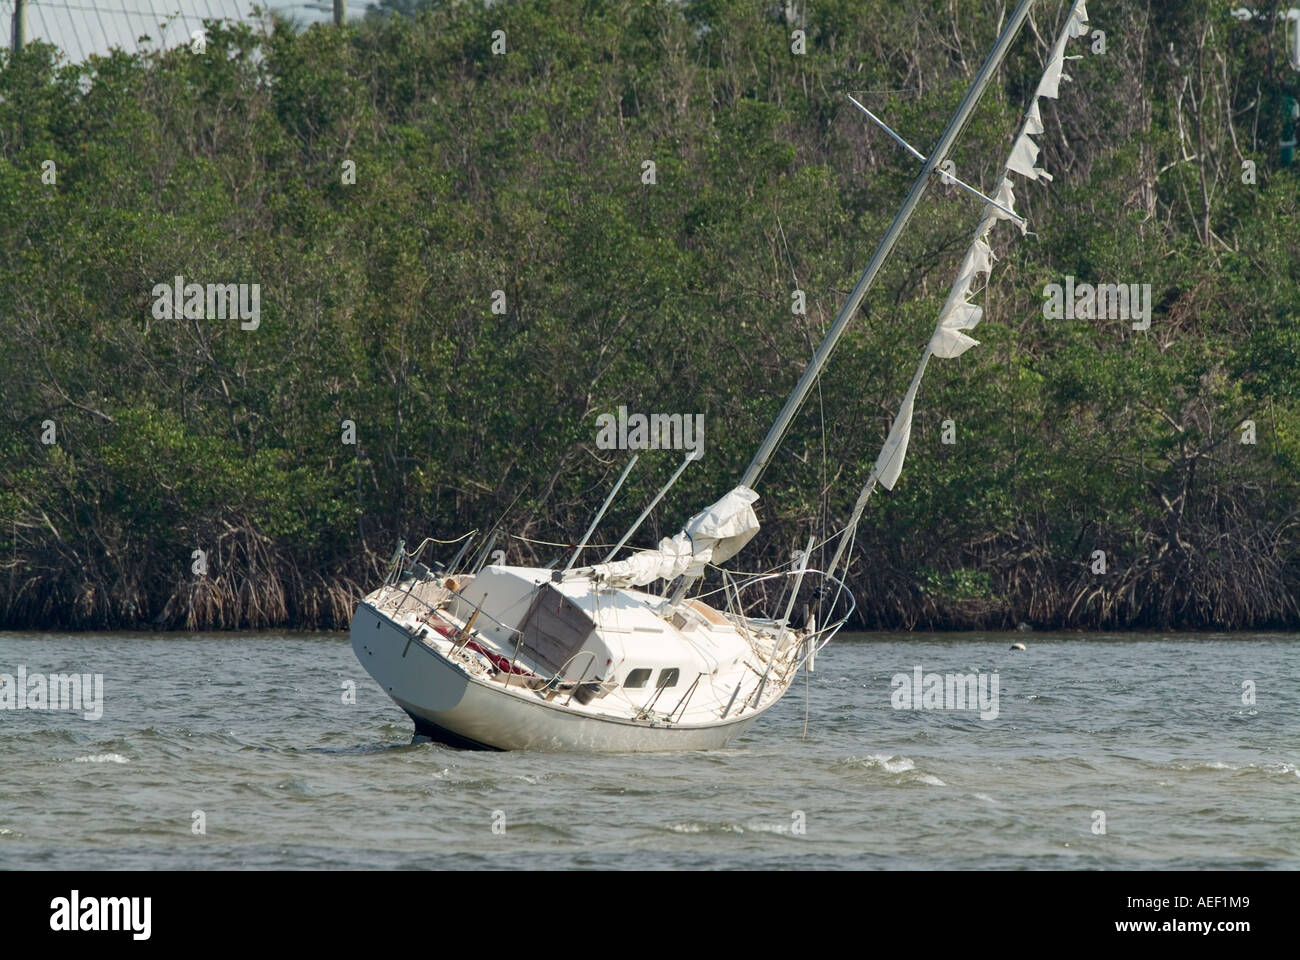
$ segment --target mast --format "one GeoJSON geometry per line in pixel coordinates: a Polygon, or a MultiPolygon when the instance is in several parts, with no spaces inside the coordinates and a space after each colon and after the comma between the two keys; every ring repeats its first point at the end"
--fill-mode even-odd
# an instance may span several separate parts
{"type": "Polygon", "coordinates": [[[753,489],[789,426],[817,379],[849,322],[856,313],[868,290],[928,187],[931,175],[948,154],[1029,13],[1034,0],[1021,0],[970,87],[935,149],[930,154],[898,213],[786,403],[740,481],[740,485],[753,489]]]}

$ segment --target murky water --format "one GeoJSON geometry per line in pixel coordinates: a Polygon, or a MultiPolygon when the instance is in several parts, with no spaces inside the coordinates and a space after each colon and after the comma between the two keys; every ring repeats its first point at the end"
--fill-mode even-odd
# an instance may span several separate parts
{"type": "Polygon", "coordinates": [[[96,721],[69,711],[0,709],[0,868],[605,868],[1300,868],[1300,635],[863,635],[842,637],[820,655],[815,672],[728,750],[707,753],[623,756],[463,752],[425,742],[411,745],[411,723],[357,664],[343,635],[261,634],[0,634],[0,673],[103,673],[103,716],[96,721]],[[895,709],[892,677],[922,672],[998,674],[997,718],[969,710],[895,709]],[[345,681],[355,681],[356,704],[345,703],[345,681]]]}

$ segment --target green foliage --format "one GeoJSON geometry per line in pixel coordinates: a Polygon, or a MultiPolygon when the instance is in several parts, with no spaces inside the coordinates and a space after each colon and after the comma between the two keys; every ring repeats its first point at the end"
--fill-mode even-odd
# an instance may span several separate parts
{"type": "Polygon", "coordinates": [[[940,573],[930,570],[919,570],[919,581],[924,590],[945,601],[958,601],[978,599],[990,599],[993,595],[992,579],[988,571],[960,568],[947,573],[940,573]]]}
{"type": "MultiPolygon", "coordinates": [[[[0,621],[47,626],[341,624],[400,538],[448,537],[504,519],[512,562],[545,562],[583,530],[626,456],[595,448],[596,416],[617,409],[705,415],[705,451],[639,534],[649,542],[725,491],[741,472],[904,196],[916,167],[845,100],[853,91],[923,148],[936,140],[1005,15],[1003,3],[806,4],[806,22],[789,23],[784,4],[740,0],[520,0],[496,3],[395,0],[348,28],[216,27],[202,56],[185,49],[69,65],[41,43],[0,61],[0,492],[0,621]],[[152,287],[180,275],[188,282],[260,283],[262,323],[154,319],[152,287]],[[192,550],[208,551],[221,601],[189,575],[192,550]],[[807,31],[807,55],[790,52],[794,27],[807,31]],[[795,287],[807,292],[807,316],[790,312],[795,287]],[[57,424],[58,444],[40,443],[43,421],[57,424]],[[341,443],[343,420],[356,423],[356,446],[341,443]],[[490,52],[495,30],[505,31],[506,54],[490,52]]],[[[1281,95],[1296,88],[1275,33],[1208,3],[1110,5],[1107,54],[1072,60],[1059,102],[1044,102],[1043,163],[1057,180],[1015,187],[1032,234],[1000,225],[979,346],[956,361],[933,360],[921,390],[907,467],[895,492],[878,492],[864,519],[850,576],[865,625],[1257,625],[1300,622],[1295,504],[1300,502],[1300,194],[1295,170],[1277,169],[1281,95]],[[1116,320],[1045,320],[1042,289],[1069,274],[1084,282],[1151,283],[1155,310],[1148,332],[1116,320]],[[1109,581],[1088,570],[1094,549],[1110,556],[1109,581]],[[1257,444],[1239,443],[1244,419],[1256,423],[1257,444]],[[941,443],[940,422],[952,418],[958,442],[941,443]],[[1257,162],[1257,183],[1242,182],[1242,160],[1257,162]]],[[[811,529],[838,528],[868,474],[980,212],[967,197],[935,184],[760,486],[764,533],[736,563],[751,570],[783,562],[811,529]]],[[[960,176],[991,191],[1043,62],[1032,30],[1019,40],[953,155],[960,176]]],[[[676,465],[673,452],[645,455],[594,539],[613,542],[676,465]]],[[[1038,34],[1050,37],[1066,8],[1057,2],[1036,13],[1038,34]]]]}

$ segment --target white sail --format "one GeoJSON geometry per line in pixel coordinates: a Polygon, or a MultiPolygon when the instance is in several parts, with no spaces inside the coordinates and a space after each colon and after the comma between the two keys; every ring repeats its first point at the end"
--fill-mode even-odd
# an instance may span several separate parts
{"type": "Polygon", "coordinates": [[[963,299],[954,303],[951,307],[944,311],[936,331],[946,329],[965,330],[974,328],[982,318],[983,311],[982,307],[963,299]]]}
{"type": "MultiPolygon", "coordinates": [[[[1084,0],[1079,0],[1071,8],[1065,24],[1052,47],[1046,67],[1002,171],[994,204],[986,204],[976,234],[962,261],[934,331],[869,478],[862,489],[844,537],[855,528],[866,501],[877,482],[891,490],[900,475],[910,436],[916,393],[930,355],[953,360],[979,342],[966,334],[982,320],[983,308],[969,301],[977,274],[989,274],[994,256],[986,239],[997,220],[1011,220],[1025,234],[1028,223],[1015,212],[1014,190],[1009,174],[1015,173],[1032,180],[1053,180],[1050,174],[1036,165],[1041,148],[1032,138],[1044,132],[1038,100],[1042,97],[1058,98],[1060,82],[1071,78],[1063,71],[1069,39],[1086,35],[1087,12],[1084,0]]],[[[832,572],[843,550],[840,546],[832,572]]]]}
{"type": "Polygon", "coordinates": [[[979,237],[974,242],[963,260],[959,273],[959,280],[977,273],[990,273],[993,259],[992,249],[983,238],[979,237]]]}
{"type": "Polygon", "coordinates": [[[1026,129],[1018,138],[1008,161],[1007,169],[1030,179],[1036,180],[1042,178],[1052,180],[1051,176],[1041,169],[1035,166],[1039,153],[1039,148],[1026,129]]]}
{"type": "MultiPolygon", "coordinates": [[[[1000,182],[998,190],[994,198],[999,206],[988,204],[985,209],[986,219],[990,217],[1005,220],[1010,220],[1020,226],[1022,234],[1027,230],[1027,223],[1014,210],[1015,199],[1012,183],[1009,177],[1004,175],[1000,182]]],[[[981,227],[987,235],[987,229],[982,224],[981,227]]]]}
{"type": "Polygon", "coordinates": [[[880,453],[873,472],[878,482],[887,489],[892,489],[900,475],[910,436],[914,402],[917,390],[929,357],[929,351],[927,350],[904,397],[902,404],[880,453]]]}
{"type": "Polygon", "coordinates": [[[1063,74],[1064,60],[1063,53],[1053,55],[1041,80],[1035,95],[1037,97],[1046,97],[1055,99],[1059,97],[1059,85],[1062,79],[1071,79],[1068,74],[1063,74]]]}
{"type": "Polygon", "coordinates": [[[944,359],[953,359],[959,356],[972,346],[976,346],[980,343],[958,329],[941,328],[936,330],[929,344],[930,352],[944,359]]]}
{"type": "Polygon", "coordinates": [[[1030,108],[1026,115],[1026,122],[1023,128],[1025,132],[1036,135],[1043,133],[1045,128],[1042,123],[1040,110],[1037,101],[1035,97],[1030,108]]]}
{"type": "Polygon", "coordinates": [[[1059,98],[1059,85],[1061,81],[1073,79],[1063,71],[1065,59],[1076,59],[1065,56],[1065,50],[1069,40],[1086,34],[1087,13],[1085,4],[1081,0],[1072,7],[1065,24],[1054,45],[1048,64],[1034,96],[1035,101],[1040,97],[1059,98]]]}

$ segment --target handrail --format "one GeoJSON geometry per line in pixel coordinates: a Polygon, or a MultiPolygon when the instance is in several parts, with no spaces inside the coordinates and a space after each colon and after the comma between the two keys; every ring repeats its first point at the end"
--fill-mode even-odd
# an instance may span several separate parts
{"type": "MultiPolygon", "coordinates": [[[[849,610],[839,619],[813,632],[814,636],[832,629],[837,629],[856,611],[856,601],[852,593],[840,578],[820,570],[808,569],[804,576],[817,576],[842,590],[847,597],[850,605],[849,610]]],[[[734,577],[731,588],[738,604],[741,590],[768,580],[793,577],[796,571],[779,571],[768,574],[757,574],[742,582],[734,577]]],[[[732,614],[746,620],[755,620],[742,613],[732,614]]],[[[711,591],[707,596],[720,591],[711,591]]],[[[774,620],[774,625],[779,622],[774,620]]]]}
{"type": "Polygon", "coordinates": [[[477,528],[453,540],[442,540],[431,537],[426,537],[414,551],[406,554],[406,557],[412,560],[417,560],[426,546],[430,543],[435,543],[447,545],[458,543],[462,540],[475,535],[479,532],[477,528]]]}
{"type": "Polygon", "coordinates": [[[566,708],[570,703],[576,691],[585,680],[587,672],[597,659],[596,651],[580,650],[568,658],[552,680],[557,682],[556,688],[558,693],[559,685],[558,681],[560,677],[568,667],[573,660],[585,653],[591,658],[589,662],[584,668],[579,680],[573,683],[570,692],[569,698],[565,703],[566,708]]]}
{"type": "Polygon", "coordinates": [[[669,722],[673,722],[673,718],[681,708],[682,718],[675,722],[681,722],[685,715],[685,704],[689,702],[689,698],[693,695],[699,683],[700,679],[704,676],[704,672],[698,672],[697,676],[686,693],[683,697],[668,715],[669,722]]]}
{"type": "MultiPolygon", "coordinates": [[[[405,597],[401,603],[405,604],[405,598],[410,598],[427,607],[430,613],[438,612],[439,608],[430,603],[410,590],[402,591],[405,597]]],[[[482,615],[503,629],[513,634],[520,634],[523,632],[517,627],[513,627],[500,621],[489,613],[483,611],[482,615]]],[[[442,584],[441,585],[447,592],[468,604],[472,602],[458,590],[454,590],[442,584]]]]}

